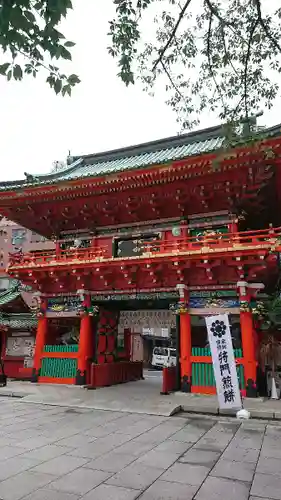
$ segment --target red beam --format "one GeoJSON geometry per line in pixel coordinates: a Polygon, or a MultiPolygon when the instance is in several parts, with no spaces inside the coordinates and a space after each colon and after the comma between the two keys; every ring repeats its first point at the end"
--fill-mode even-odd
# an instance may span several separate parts
{"type": "Polygon", "coordinates": [[[41,358],[60,358],[75,359],[78,357],[78,353],[76,352],[42,352],[41,354],[41,358]]]}

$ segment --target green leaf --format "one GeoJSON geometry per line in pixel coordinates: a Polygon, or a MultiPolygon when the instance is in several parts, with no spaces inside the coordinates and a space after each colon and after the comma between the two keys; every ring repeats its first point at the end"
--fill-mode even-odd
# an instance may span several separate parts
{"type": "Polygon", "coordinates": [[[62,81],[60,79],[56,79],[55,83],[54,84],[54,89],[57,95],[58,94],[59,94],[62,88],[62,81]]]}
{"type": "Polygon", "coordinates": [[[61,47],[61,57],[64,59],[68,60],[72,60],[72,57],[70,52],[66,49],[64,48],[66,47],[61,47]]]}
{"type": "Polygon", "coordinates": [[[75,74],[73,74],[69,76],[67,80],[68,80],[69,84],[73,86],[74,85],[80,83],[81,81],[77,75],[75,74]]]}
{"type": "Polygon", "coordinates": [[[7,80],[10,81],[12,77],[12,70],[9,70],[7,74],[7,80]]]}
{"type": "Polygon", "coordinates": [[[33,25],[36,21],[36,19],[34,15],[31,11],[27,10],[23,12],[25,13],[24,14],[28,21],[30,21],[33,25]]]}
{"type": "Polygon", "coordinates": [[[56,80],[54,76],[53,75],[49,75],[46,80],[49,84],[51,88],[53,88],[56,80]]]}
{"type": "Polygon", "coordinates": [[[0,74],[2,75],[6,75],[6,73],[10,65],[10,63],[5,63],[1,65],[0,66],[0,74]]]}
{"type": "Polygon", "coordinates": [[[13,76],[15,80],[21,80],[23,76],[22,68],[18,65],[18,64],[14,66],[13,71],[13,76]]]}
{"type": "Polygon", "coordinates": [[[64,85],[64,87],[62,89],[62,95],[65,96],[66,92],[70,97],[71,95],[71,85],[67,84],[68,85],[64,85]]]}
{"type": "Polygon", "coordinates": [[[68,48],[73,47],[76,45],[74,42],[68,41],[63,45],[66,47],[70,47],[68,48]]]}

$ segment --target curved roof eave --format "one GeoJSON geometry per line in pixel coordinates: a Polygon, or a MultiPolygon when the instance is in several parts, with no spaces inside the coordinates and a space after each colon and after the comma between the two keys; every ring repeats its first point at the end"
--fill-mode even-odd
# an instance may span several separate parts
{"type": "MultiPolygon", "coordinates": [[[[210,153],[220,149],[224,143],[225,137],[223,133],[224,129],[221,125],[210,128],[181,135],[132,146],[91,155],[86,155],[78,157],[73,157],[74,161],[63,169],[54,173],[32,175],[26,173],[26,179],[17,181],[7,182],[0,183],[0,191],[8,191],[54,184],[60,182],[67,182],[90,178],[143,168],[159,164],[163,165],[173,161],[181,160],[195,156],[199,156],[210,153]]],[[[263,130],[267,137],[271,137],[281,134],[281,124],[263,130]]]]}

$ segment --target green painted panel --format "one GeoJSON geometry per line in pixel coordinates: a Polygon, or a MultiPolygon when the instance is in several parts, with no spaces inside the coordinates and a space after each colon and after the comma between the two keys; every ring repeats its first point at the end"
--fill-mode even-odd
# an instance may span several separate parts
{"type": "MultiPolygon", "coordinates": [[[[192,363],[192,383],[194,386],[205,387],[215,387],[215,380],[213,368],[213,365],[209,363],[192,363]]],[[[244,369],[243,365],[237,365],[237,372],[239,383],[240,390],[245,388],[244,373],[244,369]]]]}
{"type": "Polygon", "coordinates": [[[74,352],[78,352],[78,345],[76,344],[72,345],[45,345],[44,348],[44,352],[59,352],[63,353],[74,352]]]}
{"type": "MultiPolygon", "coordinates": [[[[209,387],[215,387],[215,379],[214,375],[213,366],[211,363],[192,363],[192,383],[194,386],[209,387]]],[[[192,347],[192,356],[211,356],[210,348],[204,348],[192,347]]],[[[240,390],[245,388],[244,371],[244,365],[237,365],[237,372],[239,383],[240,390]]],[[[242,349],[235,349],[234,352],[235,358],[242,358],[242,349]]]]}
{"type": "Polygon", "coordinates": [[[77,368],[77,359],[61,358],[43,358],[42,363],[41,372],[40,370],[40,375],[45,377],[62,378],[73,378],[76,376],[77,368]]]}

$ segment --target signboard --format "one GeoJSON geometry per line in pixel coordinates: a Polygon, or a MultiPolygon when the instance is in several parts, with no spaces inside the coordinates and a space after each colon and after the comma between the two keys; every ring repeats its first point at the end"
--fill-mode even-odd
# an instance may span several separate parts
{"type": "Polygon", "coordinates": [[[157,244],[153,246],[153,242],[157,241],[161,239],[161,235],[157,234],[152,235],[147,235],[138,238],[134,237],[122,239],[115,240],[116,248],[116,255],[114,256],[121,257],[128,257],[139,256],[146,252],[152,251],[156,252],[159,251],[159,247],[157,244]],[[151,245],[148,244],[151,243],[151,245]]]}
{"type": "Polygon", "coordinates": [[[236,366],[233,349],[230,329],[228,315],[223,313],[222,315],[210,316],[205,318],[211,352],[217,392],[219,405],[220,409],[239,409],[242,408],[236,366]]]}
{"type": "Polygon", "coordinates": [[[52,316],[75,316],[81,304],[81,299],[77,296],[62,296],[58,297],[50,298],[49,297],[47,307],[47,316],[51,317],[52,316]]]}
{"type": "Polygon", "coordinates": [[[118,331],[121,332],[125,329],[130,329],[132,333],[141,333],[144,335],[166,336],[169,329],[175,327],[175,321],[176,323],[175,315],[169,310],[139,310],[137,311],[121,311],[119,319],[118,331]]]}
{"type": "Polygon", "coordinates": [[[19,337],[8,337],[7,339],[6,350],[6,356],[23,357],[33,357],[35,340],[34,337],[29,336],[27,337],[17,336],[19,337]]]}
{"type": "Polygon", "coordinates": [[[26,368],[33,368],[33,358],[31,357],[26,357],[25,359],[24,357],[23,367],[26,368]]]}

